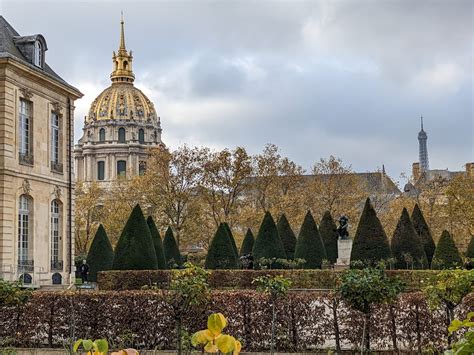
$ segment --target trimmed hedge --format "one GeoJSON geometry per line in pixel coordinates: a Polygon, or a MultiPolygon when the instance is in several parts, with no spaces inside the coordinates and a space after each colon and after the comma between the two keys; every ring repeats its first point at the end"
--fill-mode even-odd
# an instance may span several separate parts
{"type": "MultiPolygon", "coordinates": [[[[344,271],[340,270],[311,270],[300,269],[296,270],[209,270],[210,274],[209,282],[212,289],[254,289],[256,285],[252,285],[252,280],[258,277],[268,275],[282,275],[292,281],[292,288],[297,289],[333,289],[336,285],[339,275],[344,271]]],[[[126,290],[136,290],[141,288],[146,285],[152,285],[156,283],[163,288],[168,288],[170,277],[170,271],[164,270],[148,270],[139,271],[131,270],[129,271],[107,271],[98,273],[98,285],[101,290],[113,290],[117,291],[126,290]]],[[[400,277],[407,285],[408,289],[419,289],[428,283],[431,277],[435,275],[438,271],[430,270],[386,270],[387,275],[400,277]]]]}
{"type": "Polygon", "coordinates": [[[323,241],[313,217],[310,211],[308,211],[305,217],[299,233],[296,245],[294,257],[306,260],[302,268],[309,269],[316,269],[321,268],[323,259],[327,258],[323,241]]]}
{"type": "Polygon", "coordinates": [[[89,281],[93,282],[97,281],[97,272],[102,271],[111,270],[112,268],[114,257],[114,251],[106,232],[102,224],[100,224],[97,230],[88,253],[87,258],[87,263],[89,266],[89,281]]]}
{"type": "Polygon", "coordinates": [[[412,214],[411,218],[415,229],[420,237],[427,259],[429,264],[431,264],[434,253],[436,246],[431,234],[430,230],[421,210],[417,204],[415,204],[412,214]]]}
{"type": "MultiPolygon", "coordinates": [[[[34,292],[29,302],[23,308],[0,307],[0,338],[6,342],[5,346],[30,347],[38,348],[46,346],[60,348],[71,343],[71,337],[89,339],[107,338],[112,347],[133,347],[139,349],[174,349],[176,342],[176,319],[169,301],[172,293],[157,291],[91,292],[39,292],[34,292]]],[[[333,344],[337,328],[342,345],[346,348],[359,343],[362,334],[363,318],[360,313],[352,310],[343,303],[334,303],[332,294],[317,292],[290,292],[287,297],[280,299],[276,304],[276,351],[283,352],[307,351],[313,354],[315,349],[326,349],[333,344]]],[[[399,348],[414,351],[434,346],[438,354],[446,345],[447,334],[442,311],[430,311],[422,293],[407,293],[401,295],[390,312],[389,306],[379,305],[370,318],[371,342],[373,349],[390,349],[392,345],[392,324],[396,326],[396,338],[399,348]]],[[[245,351],[263,351],[269,349],[271,317],[271,301],[268,296],[252,291],[214,291],[208,304],[191,308],[183,317],[183,330],[191,334],[206,326],[207,315],[220,311],[229,319],[226,332],[241,340],[245,351]]],[[[463,304],[456,310],[455,317],[463,319],[474,306],[474,294],[465,298],[463,304]]]]}
{"type": "Polygon", "coordinates": [[[319,231],[325,247],[327,259],[332,263],[336,263],[338,256],[338,236],[337,227],[331,215],[330,211],[326,211],[323,216],[320,223],[319,227],[319,231]]]}
{"type": "Polygon", "coordinates": [[[239,258],[239,252],[231,229],[228,223],[227,222],[223,222],[230,239],[234,253],[237,259],[239,258]]]}
{"type": "Polygon", "coordinates": [[[156,225],[152,217],[153,216],[148,216],[147,220],[147,224],[149,228],[152,238],[154,246],[157,259],[157,260],[158,269],[167,269],[167,265],[166,260],[164,253],[162,240],[160,234],[156,225]]]}
{"type": "MultiPolygon", "coordinates": [[[[258,264],[260,258],[277,258],[286,259],[286,253],[283,244],[281,240],[275,223],[273,218],[268,210],[265,214],[255,241],[253,249],[253,253],[254,261],[258,264]]],[[[281,266],[276,263],[274,263],[273,267],[277,268],[281,266]]]]}
{"type": "Polygon", "coordinates": [[[444,230],[442,233],[437,245],[433,258],[431,266],[432,269],[451,269],[462,266],[462,259],[458,249],[452,237],[448,231],[444,230]]]}
{"type": "Polygon", "coordinates": [[[251,254],[252,254],[252,250],[254,245],[255,239],[252,232],[250,228],[248,228],[244,239],[241,246],[240,252],[240,256],[251,254]]]}
{"type": "Polygon", "coordinates": [[[165,236],[163,240],[163,248],[166,261],[168,268],[175,268],[176,266],[180,267],[183,263],[182,257],[178,248],[177,243],[170,225],[165,232],[165,236]]]}
{"type": "Polygon", "coordinates": [[[285,214],[282,214],[279,219],[277,225],[277,229],[284,247],[286,253],[287,259],[294,259],[294,256],[297,239],[287,219],[285,214]]]}
{"type": "Polygon", "coordinates": [[[230,230],[226,224],[222,223],[221,222],[212,240],[206,257],[205,264],[205,269],[238,269],[238,260],[232,243],[233,237],[229,233],[230,230]]]}

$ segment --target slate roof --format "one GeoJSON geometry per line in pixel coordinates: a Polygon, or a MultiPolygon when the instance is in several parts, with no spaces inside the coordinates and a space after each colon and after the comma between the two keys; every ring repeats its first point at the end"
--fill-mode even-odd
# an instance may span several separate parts
{"type": "Polygon", "coordinates": [[[18,61],[32,69],[57,81],[76,92],[78,96],[82,96],[79,90],[73,86],[69,84],[56,73],[45,63],[43,68],[39,68],[28,61],[15,44],[15,41],[19,42],[32,39],[37,35],[22,36],[8,23],[4,17],[0,15],[0,58],[11,58],[18,61]]]}

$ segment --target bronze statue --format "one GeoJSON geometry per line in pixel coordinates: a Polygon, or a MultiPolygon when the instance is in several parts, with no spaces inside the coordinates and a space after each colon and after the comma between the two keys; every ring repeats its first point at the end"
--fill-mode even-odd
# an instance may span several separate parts
{"type": "Polygon", "coordinates": [[[340,239],[342,240],[349,239],[348,227],[349,227],[348,221],[348,217],[343,215],[343,216],[340,217],[338,221],[339,222],[339,226],[337,229],[338,234],[340,239]]]}

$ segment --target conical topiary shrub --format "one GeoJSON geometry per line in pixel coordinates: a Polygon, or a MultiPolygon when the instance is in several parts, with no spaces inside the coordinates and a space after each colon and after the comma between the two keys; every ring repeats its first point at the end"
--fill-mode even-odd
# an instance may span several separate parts
{"type": "Polygon", "coordinates": [[[410,219],[407,209],[404,208],[398,222],[391,241],[391,247],[392,257],[396,258],[395,267],[397,269],[413,269],[411,268],[420,269],[426,268],[429,266],[426,256],[420,237],[416,231],[410,219]]]}
{"type": "Polygon", "coordinates": [[[87,263],[89,266],[89,280],[93,282],[97,282],[97,272],[102,271],[111,270],[113,265],[114,253],[112,246],[104,228],[101,223],[97,230],[88,253],[87,258],[87,263]]]}
{"type": "Polygon", "coordinates": [[[229,225],[227,222],[224,222],[224,225],[229,236],[234,252],[237,258],[238,258],[239,254],[237,246],[233,234],[229,225]]]}
{"type": "Polygon", "coordinates": [[[228,233],[227,226],[223,223],[221,223],[218,228],[212,240],[206,257],[205,264],[205,269],[234,269],[238,268],[238,260],[232,245],[231,238],[228,233]]]}
{"type": "Polygon", "coordinates": [[[287,219],[285,214],[282,214],[278,221],[277,225],[277,229],[284,247],[286,255],[288,259],[294,259],[294,256],[296,244],[296,237],[287,219]]]}
{"type": "Polygon", "coordinates": [[[325,247],[327,258],[332,264],[336,263],[338,256],[338,236],[337,227],[329,211],[326,211],[323,216],[320,223],[319,227],[319,231],[325,247]]]}
{"type": "Polygon", "coordinates": [[[474,236],[471,236],[470,242],[466,251],[466,257],[469,258],[474,259],[474,236]]]}
{"type": "Polygon", "coordinates": [[[163,248],[167,266],[169,268],[178,268],[182,266],[182,258],[173,233],[171,227],[168,227],[165,233],[165,236],[163,240],[163,248]]]}
{"type": "MultiPolygon", "coordinates": [[[[279,236],[278,231],[273,218],[268,210],[265,214],[253,247],[253,256],[256,263],[258,264],[260,259],[264,258],[267,259],[286,259],[286,255],[283,244],[279,236]]],[[[271,268],[278,268],[282,266],[277,263],[272,263],[271,268]]]]}
{"type": "Polygon", "coordinates": [[[134,208],[124,228],[116,246],[113,267],[114,270],[152,270],[157,269],[157,260],[152,238],[147,224],[141,209],[138,203],[134,208]]]}
{"type": "Polygon", "coordinates": [[[389,241],[372,205],[369,198],[367,198],[354,238],[351,254],[351,263],[357,261],[363,262],[365,264],[374,265],[379,261],[389,259],[391,256],[389,241]]]}
{"type": "Polygon", "coordinates": [[[426,221],[418,204],[415,204],[412,214],[411,220],[415,229],[420,237],[429,265],[431,263],[436,246],[426,221]]]}
{"type": "Polygon", "coordinates": [[[155,251],[157,258],[158,269],[167,269],[166,259],[165,258],[163,249],[163,245],[160,234],[152,217],[153,216],[149,216],[147,219],[147,224],[149,228],[152,238],[155,249],[155,251]]]}
{"type": "Polygon", "coordinates": [[[254,245],[255,239],[252,232],[250,228],[248,228],[244,239],[241,246],[240,252],[240,256],[252,254],[252,250],[254,245]]]}
{"type": "Polygon", "coordinates": [[[431,266],[432,269],[450,269],[462,266],[462,259],[460,254],[456,246],[452,237],[448,231],[444,230],[442,233],[435,250],[431,266]]]}
{"type": "Polygon", "coordinates": [[[325,248],[318,229],[313,217],[310,211],[308,211],[305,217],[299,233],[296,245],[294,257],[306,260],[302,268],[309,269],[314,269],[321,268],[323,259],[327,259],[325,248]]]}

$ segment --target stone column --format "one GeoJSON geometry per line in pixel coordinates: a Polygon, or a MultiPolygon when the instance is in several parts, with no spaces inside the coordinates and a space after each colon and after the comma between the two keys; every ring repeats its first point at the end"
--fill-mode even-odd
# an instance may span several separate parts
{"type": "Polygon", "coordinates": [[[352,247],[352,243],[353,243],[352,239],[338,239],[338,258],[336,263],[335,266],[336,269],[342,269],[349,268],[350,266],[350,259],[352,247]]]}

